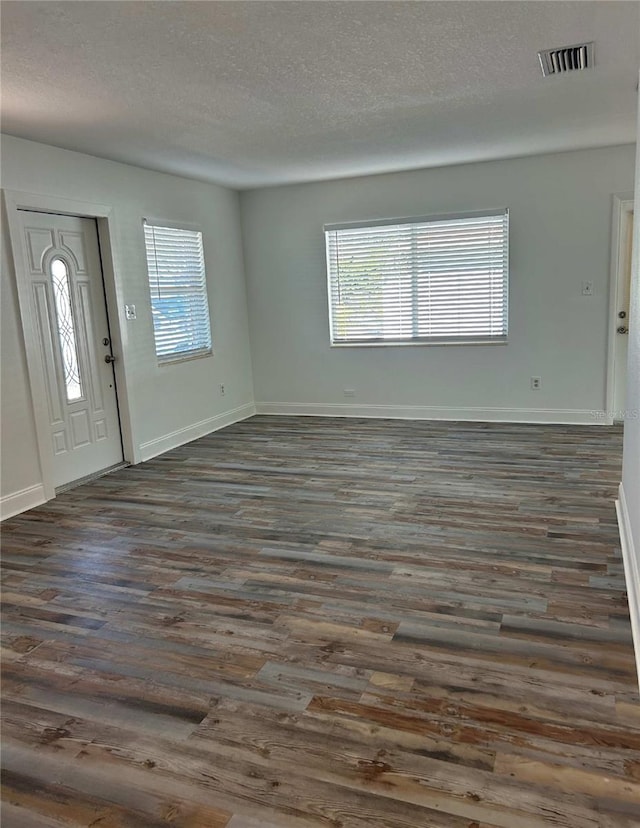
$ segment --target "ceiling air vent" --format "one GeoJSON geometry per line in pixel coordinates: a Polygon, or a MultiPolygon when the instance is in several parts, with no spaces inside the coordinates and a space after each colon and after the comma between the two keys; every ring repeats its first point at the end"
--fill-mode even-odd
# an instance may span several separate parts
{"type": "Polygon", "coordinates": [[[545,77],[552,75],[560,74],[592,68],[594,64],[594,42],[547,50],[539,51],[538,56],[542,72],[545,77]]]}

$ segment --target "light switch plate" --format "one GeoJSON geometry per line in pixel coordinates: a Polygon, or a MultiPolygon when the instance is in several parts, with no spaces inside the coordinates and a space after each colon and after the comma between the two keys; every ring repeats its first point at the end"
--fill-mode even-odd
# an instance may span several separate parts
{"type": "Polygon", "coordinates": [[[127,320],[136,320],[136,308],[134,304],[125,304],[125,314],[127,320]]]}
{"type": "Polygon", "coordinates": [[[593,281],[589,280],[584,280],[582,283],[582,295],[587,296],[593,296],[594,290],[594,285],[593,281]]]}

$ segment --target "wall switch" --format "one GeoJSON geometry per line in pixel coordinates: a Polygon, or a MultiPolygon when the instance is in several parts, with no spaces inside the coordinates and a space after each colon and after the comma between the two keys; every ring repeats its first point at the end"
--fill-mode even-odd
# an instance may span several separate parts
{"type": "Polygon", "coordinates": [[[593,296],[594,290],[594,284],[592,280],[582,280],[582,296],[593,296]]]}
{"type": "Polygon", "coordinates": [[[345,397],[355,397],[356,391],[355,393],[355,389],[349,388],[344,388],[343,391],[345,397]]]}
{"type": "Polygon", "coordinates": [[[531,389],[534,390],[539,390],[541,387],[541,379],[540,377],[532,376],[530,381],[531,389]]]}
{"type": "Polygon", "coordinates": [[[219,387],[221,396],[224,396],[226,392],[225,386],[224,384],[220,384],[219,387]]]}
{"type": "Polygon", "coordinates": [[[127,320],[136,320],[136,308],[135,304],[125,304],[125,315],[127,320]]]}

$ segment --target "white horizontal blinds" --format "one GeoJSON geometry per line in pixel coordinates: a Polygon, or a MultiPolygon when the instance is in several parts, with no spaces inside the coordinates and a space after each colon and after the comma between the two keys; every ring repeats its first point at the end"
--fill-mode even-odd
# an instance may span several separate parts
{"type": "Polygon", "coordinates": [[[498,341],[506,339],[508,312],[508,212],[503,210],[496,214],[453,217],[393,224],[326,228],[332,342],[336,344],[357,342],[458,341],[498,341]]]}
{"type": "Polygon", "coordinates": [[[202,239],[200,231],[153,225],[145,223],[144,228],[156,349],[158,359],[168,359],[211,351],[211,335],[202,239]]]}

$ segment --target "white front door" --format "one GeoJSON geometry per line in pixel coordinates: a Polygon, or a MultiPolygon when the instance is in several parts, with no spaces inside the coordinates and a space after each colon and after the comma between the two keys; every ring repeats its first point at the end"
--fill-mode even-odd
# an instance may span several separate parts
{"type": "Polygon", "coordinates": [[[616,292],[615,321],[616,332],[614,364],[614,419],[623,420],[625,415],[627,374],[628,340],[628,332],[630,305],[631,271],[632,257],[633,223],[634,217],[633,210],[622,212],[621,218],[623,225],[620,229],[620,254],[618,260],[618,267],[616,292]]]}
{"type": "Polygon", "coordinates": [[[54,486],[59,487],[122,462],[123,458],[113,364],[104,360],[112,357],[96,222],[92,219],[20,210],[26,272],[16,276],[28,280],[31,320],[41,359],[54,468],[54,486]]]}

